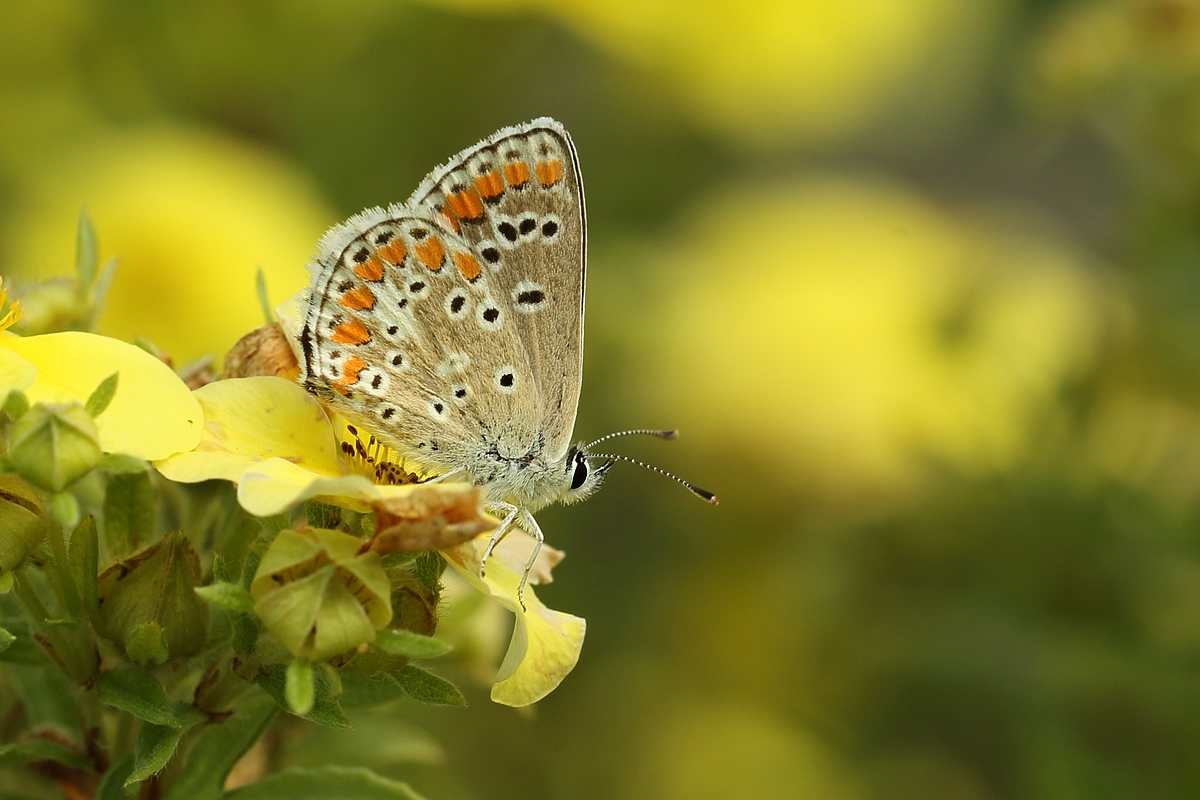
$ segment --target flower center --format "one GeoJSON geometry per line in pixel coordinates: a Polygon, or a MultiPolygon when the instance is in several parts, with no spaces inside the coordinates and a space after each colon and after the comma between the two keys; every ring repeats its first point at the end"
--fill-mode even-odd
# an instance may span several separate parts
{"type": "Polygon", "coordinates": [[[390,485],[399,485],[417,483],[420,479],[417,475],[405,469],[402,459],[391,453],[390,448],[378,441],[374,435],[370,435],[365,445],[361,434],[354,425],[346,425],[341,445],[342,451],[346,458],[346,466],[349,473],[362,475],[371,479],[377,484],[390,485]]]}

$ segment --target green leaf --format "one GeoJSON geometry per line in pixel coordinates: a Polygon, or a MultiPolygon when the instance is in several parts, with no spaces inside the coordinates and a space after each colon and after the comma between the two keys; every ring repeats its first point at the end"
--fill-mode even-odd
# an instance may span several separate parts
{"type": "Polygon", "coordinates": [[[67,549],[68,568],[77,591],[84,611],[95,624],[99,612],[97,583],[98,569],[98,532],[94,516],[88,515],[81,521],[72,534],[67,549]]]}
{"type": "Polygon", "coordinates": [[[424,659],[435,658],[445,654],[451,650],[451,645],[440,640],[402,629],[383,629],[377,631],[375,643],[379,648],[389,653],[416,659],[424,659]]]}
{"type": "Polygon", "coordinates": [[[85,411],[94,418],[103,413],[112,401],[118,388],[119,378],[119,372],[114,372],[102,381],[89,397],[85,404],[85,411]]]}
{"type": "Polygon", "coordinates": [[[451,706],[467,706],[466,699],[454,684],[440,677],[414,666],[410,665],[396,672],[390,674],[411,698],[422,703],[451,706]]]}
{"type": "MultiPolygon", "coordinates": [[[[347,730],[351,725],[345,716],[332,689],[326,681],[317,679],[314,683],[314,697],[312,709],[303,718],[325,726],[347,730]]],[[[290,708],[286,695],[286,667],[281,664],[267,665],[264,673],[257,678],[257,683],[280,707],[290,712],[290,708]]]]}
{"type": "Polygon", "coordinates": [[[167,763],[176,750],[183,732],[180,727],[154,724],[146,722],[141,726],[135,745],[133,770],[124,783],[126,787],[157,774],[167,763]]]}
{"type": "Polygon", "coordinates": [[[131,752],[111,766],[101,779],[94,796],[94,800],[129,800],[130,796],[125,791],[124,784],[131,774],[133,767],[133,755],[131,752]]]}
{"type": "Polygon", "coordinates": [[[16,421],[27,412],[30,406],[27,398],[23,392],[19,390],[13,390],[9,394],[3,405],[4,410],[12,421],[16,421]]]}
{"type": "Polygon", "coordinates": [[[101,457],[98,466],[102,468],[111,474],[136,474],[145,473],[148,468],[146,462],[132,456],[115,453],[110,453],[101,457]]]}
{"type": "Polygon", "coordinates": [[[224,610],[246,613],[252,613],[254,609],[254,599],[248,590],[239,585],[222,581],[217,581],[207,586],[197,587],[193,590],[209,604],[224,610]]]}
{"type": "Polygon", "coordinates": [[[258,301],[264,317],[265,324],[269,325],[275,322],[275,317],[269,299],[269,295],[264,272],[261,264],[257,266],[256,277],[256,290],[258,301]]]}
{"type": "Polygon", "coordinates": [[[259,621],[254,615],[235,612],[226,612],[229,620],[232,635],[231,640],[231,645],[235,653],[242,655],[246,654],[255,646],[261,629],[259,621]]]}
{"type": "Polygon", "coordinates": [[[153,536],[155,519],[154,496],[148,472],[110,475],[104,505],[104,534],[109,554],[119,557],[138,549],[142,544],[151,540],[153,536]]]}
{"type": "Polygon", "coordinates": [[[23,742],[0,746],[0,767],[18,766],[35,761],[54,761],[75,769],[84,769],[90,767],[90,761],[85,755],[64,745],[44,739],[33,738],[23,742]]]}
{"type": "Polygon", "coordinates": [[[93,319],[103,307],[109,289],[115,276],[119,261],[118,256],[111,256],[104,263],[94,284],[91,300],[93,319]]]}
{"type": "Polygon", "coordinates": [[[136,663],[143,665],[161,665],[169,658],[169,650],[162,627],[154,619],[150,621],[136,625],[130,632],[126,640],[126,652],[130,659],[136,663]]]}
{"type": "Polygon", "coordinates": [[[179,728],[180,724],[173,705],[161,683],[145,670],[133,666],[103,671],[95,684],[101,702],[127,712],[140,719],[156,725],[179,728]]]}
{"type": "Polygon", "coordinates": [[[78,293],[81,298],[86,298],[95,278],[98,261],[98,242],[94,226],[85,206],[80,213],[77,229],[76,267],[78,279],[78,293]]]}
{"type": "Polygon", "coordinates": [[[16,636],[6,629],[4,628],[0,628],[0,652],[6,651],[16,640],[16,636]]]}
{"type": "Polygon", "coordinates": [[[412,570],[414,575],[424,588],[432,592],[438,589],[441,574],[445,566],[445,562],[438,553],[434,552],[423,553],[415,560],[412,570]]]}
{"type": "Polygon", "coordinates": [[[287,667],[285,686],[285,697],[291,712],[299,716],[303,716],[312,710],[315,692],[312,661],[302,658],[296,658],[287,667]]]}
{"type": "Polygon", "coordinates": [[[408,695],[393,677],[386,673],[366,675],[353,672],[346,672],[341,675],[344,688],[344,692],[340,699],[341,706],[351,709],[361,708],[373,708],[408,695]]]}
{"type": "Polygon", "coordinates": [[[423,800],[407,784],[382,777],[367,769],[329,766],[310,769],[293,768],[269,776],[255,783],[234,790],[224,795],[225,800],[328,800],[333,797],[339,800],[423,800]]]}
{"type": "Polygon", "coordinates": [[[254,745],[280,709],[273,699],[263,695],[258,695],[238,704],[232,715],[219,724],[210,724],[201,731],[189,749],[186,763],[167,791],[164,800],[216,800],[222,796],[225,780],[241,757],[254,745]]]}

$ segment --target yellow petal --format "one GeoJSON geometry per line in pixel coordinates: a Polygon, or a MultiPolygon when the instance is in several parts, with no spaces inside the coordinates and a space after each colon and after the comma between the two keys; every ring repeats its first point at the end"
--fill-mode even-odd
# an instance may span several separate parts
{"type": "MultiPolygon", "coordinates": [[[[492,597],[517,615],[512,638],[491,693],[493,702],[511,706],[525,706],[540,700],[556,688],[577,663],[586,631],[585,619],[547,608],[538,598],[530,585],[525,588],[524,597],[527,609],[523,611],[516,597],[521,572],[510,567],[506,560],[490,560],[486,578],[479,578],[479,561],[488,541],[485,535],[441,553],[453,568],[477,589],[492,597]]],[[[508,537],[531,542],[522,532],[514,531],[508,537]]]]}
{"type": "Polygon", "coordinates": [[[245,471],[273,458],[284,459],[312,477],[340,475],[336,438],[326,416],[314,399],[296,384],[277,377],[255,377],[218,381],[197,389],[194,394],[203,410],[205,423],[202,438],[194,450],[158,462],[154,465],[169,479],[182,482],[195,482],[211,479],[239,480],[245,471]]]}
{"type": "Polygon", "coordinates": [[[35,380],[37,373],[36,368],[28,361],[21,356],[9,350],[0,350],[0,404],[4,403],[11,391],[22,391],[28,388],[35,380]]]}
{"type": "Polygon", "coordinates": [[[257,516],[269,516],[280,513],[309,499],[322,498],[333,501],[340,505],[362,511],[369,511],[369,501],[377,490],[403,487],[376,487],[367,478],[357,475],[327,477],[303,468],[285,459],[275,458],[254,465],[244,471],[239,478],[238,501],[246,511],[257,516]]]}
{"type": "Polygon", "coordinates": [[[37,376],[26,392],[31,402],[85,401],[103,380],[116,371],[120,373],[118,389],[110,405],[97,419],[101,447],[106,451],[123,453],[149,460],[160,459],[195,447],[200,438],[204,418],[200,406],[184,384],[170,368],[138,347],[113,339],[83,332],[63,332],[29,337],[0,334],[0,348],[22,357],[37,368],[37,376]]]}

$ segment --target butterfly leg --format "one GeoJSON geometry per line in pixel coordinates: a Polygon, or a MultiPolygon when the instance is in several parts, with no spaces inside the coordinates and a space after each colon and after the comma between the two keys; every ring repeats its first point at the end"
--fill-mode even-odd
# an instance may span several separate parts
{"type": "Polygon", "coordinates": [[[525,566],[523,574],[518,589],[518,600],[523,610],[527,610],[523,598],[523,592],[528,580],[531,571],[535,563],[544,542],[544,536],[539,526],[531,513],[526,509],[521,509],[522,520],[527,531],[532,534],[535,540],[535,544],[525,566]]]}
{"type": "Polygon", "coordinates": [[[508,503],[497,503],[494,507],[502,510],[505,515],[500,524],[494,531],[480,560],[480,578],[485,576],[487,562],[496,546],[500,543],[510,530],[519,513],[518,507],[508,503]]]}
{"type": "Polygon", "coordinates": [[[443,482],[452,477],[457,476],[466,472],[466,468],[460,468],[429,478],[424,479],[418,482],[424,484],[434,484],[443,482]]]}

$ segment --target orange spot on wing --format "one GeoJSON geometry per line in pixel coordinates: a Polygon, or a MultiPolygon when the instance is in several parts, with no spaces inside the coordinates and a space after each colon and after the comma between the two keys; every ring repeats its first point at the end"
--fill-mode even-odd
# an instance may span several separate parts
{"type": "Polygon", "coordinates": [[[463,276],[468,280],[475,280],[481,273],[481,267],[478,261],[471,254],[464,252],[454,252],[454,258],[456,265],[463,276]]]}
{"type": "Polygon", "coordinates": [[[385,247],[378,251],[378,254],[391,263],[397,265],[402,264],[407,255],[407,248],[402,239],[398,235],[385,247]]]}
{"type": "Polygon", "coordinates": [[[483,203],[478,191],[472,188],[466,191],[448,196],[448,203],[453,212],[460,220],[475,220],[481,218],[484,212],[483,203]]]}
{"type": "Polygon", "coordinates": [[[356,356],[351,356],[344,361],[343,368],[343,375],[337,379],[340,384],[347,385],[351,385],[356,383],[360,374],[368,365],[366,361],[356,356]]]}
{"type": "Polygon", "coordinates": [[[478,191],[484,199],[492,200],[503,194],[504,190],[504,184],[498,171],[492,169],[492,171],[480,176],[474,178],[474,182],[478,191]]]}
{"type": "Polygon", "coordinates": [[[353,270],[357,276],[366,281],[377,282],[383,279],[384,271],[384,265],[377,255],[372,255],[367,261],[360,263],[354,265],[353,270]]]}
{"type": "Polygon", "coordinates": [[[420,261],[431,270],[435,271],[439,270],[444,262],[446,251],[440,240],[435,236],[429,236],[426,240],[415,245],[414,250],[420,261]]]}
{"type": "Polygon", "coordinates": [[[340,344],[353,345],[365,344],[371,340],[370,332],[360,320],[352,320],[338,325],[333,334],[332,339],[340,344]]]}
{"type": "Polygon", "coordinates": [[[556,159],[551,161],[539,162],[535,168],[539,183],[544,187],[548,187],[552,186],[561,180],[564,173],[563,164],[561,160],[556,159]]]}
{"type": "Polygon", "coordinates": [[[376,298],[372,291],[366,286],[362,286],[346,293],[341,297],[339,301],[344,307],[354,310],[368,310],[374,307],[376,298]]]}
{"type": "Polygon", "coordinates": [[[528,165],[523,162],[517,161],[505,165],[504,168],[505,179],[509,185],[515,188],[523,186],[530,180],[530,173],[528,165]]]}

